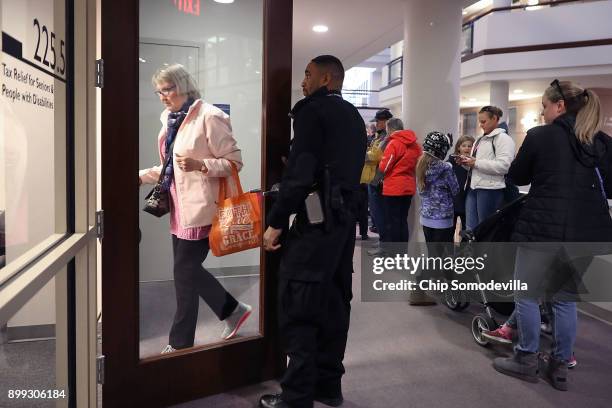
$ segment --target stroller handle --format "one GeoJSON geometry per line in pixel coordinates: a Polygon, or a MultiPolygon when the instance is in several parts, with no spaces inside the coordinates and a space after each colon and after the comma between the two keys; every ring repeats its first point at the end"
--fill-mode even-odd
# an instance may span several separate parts
{"type": "Polygon", "coordinates": [[[475,240],[474,232],[471,230],[463,230],[459,232],[459,234],[463,241],[472,242],[476,241],[475,240]]]}

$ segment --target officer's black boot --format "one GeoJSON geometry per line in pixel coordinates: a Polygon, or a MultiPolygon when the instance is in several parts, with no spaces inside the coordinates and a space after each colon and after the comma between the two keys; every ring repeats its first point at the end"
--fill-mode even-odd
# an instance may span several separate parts
{"type": "Polygon", "coordinates": [[[282,400],[281,394],[276,394],[272,395],[268,394],[269,395],[263,395],[260,399],[259,404],[261,408],[291,408],[289,404],[282,400]]]}
{"type": "Polygon", "coordinates": [[[342,405],[344,401],[343,396],[341,395],[336,397],[315,396],[314,400],[326,405],[333,407],[338,407],[342,405]]]}

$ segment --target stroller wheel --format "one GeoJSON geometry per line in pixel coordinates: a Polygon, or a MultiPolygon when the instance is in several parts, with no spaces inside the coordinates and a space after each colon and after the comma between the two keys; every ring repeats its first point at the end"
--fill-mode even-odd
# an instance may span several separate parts
{"type": "Polygon", "coordinates": [[[460,302],[456,295],[458,295],[453,291],[445,291],[444,294],[444,304],[451,310],[455,311],[459,308],[460,302]]]}
{"type": "Polygon", "coordinates": [[[490,343],[482,334],[483,331],[488,331],[495,330],[498,326],[496,322],[490,317],[487,314],[481,313],[472,318],[472,333],[473,337],[477,344],[484,347],[490,343]]]}
{"type": "Polygon", "coordinates": [[[457,311],[461,311],[467,308],[470,303],[464,300],[465,296],[464,297],[460,291],[448,291],[448,290],[444,292],[444,300],[443,298],[444,303],[450,310],[457,311]]]}

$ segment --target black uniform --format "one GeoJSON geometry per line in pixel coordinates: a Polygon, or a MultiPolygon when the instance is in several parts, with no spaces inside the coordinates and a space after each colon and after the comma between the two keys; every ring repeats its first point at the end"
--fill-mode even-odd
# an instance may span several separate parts
{"type": "Polygon", "coordinates": [[[287,168],[283,176],[278,197],[269,215],[269,225],[279,229],[285,226],[291,213],[298,213],[282,247],[283,251],[280,269],[279,308],[279,324],[289,361],[287,370],[281,382],[283,399],[293,407],[312,407],[314,396],[333,398],[341,395],[341,377],[344,373],[343,360],[349,324],[353,252],[355,243],[355,206],[359,192],[359,183],[366,150],[365,124],[354,106],[343,100],[339,92],[329,91],[324,87],[297,103],[292,111],[294,119],[294,137],[287,168]],[[305,217],[304,200],[314,187],[324,195],[326,222],[320,225],[310,225],[305,217]]]}

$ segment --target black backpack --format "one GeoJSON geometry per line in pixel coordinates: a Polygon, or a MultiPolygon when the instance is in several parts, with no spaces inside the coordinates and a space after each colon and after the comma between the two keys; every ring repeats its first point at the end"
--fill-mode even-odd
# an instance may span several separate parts
{"type": "MultiPolygon", "coordinates": [[[[503,192],[504,198],[504,203],[510,203],[516,200],[520,195],[518,187],[509,179],[507,175],[504,176],[505,183],[505,187],[503,192]]],[[[492,140],[492,147],[494,155],[496,156],[496,150],[494,142],[498,135],[495,135],[492,140]]]]}

